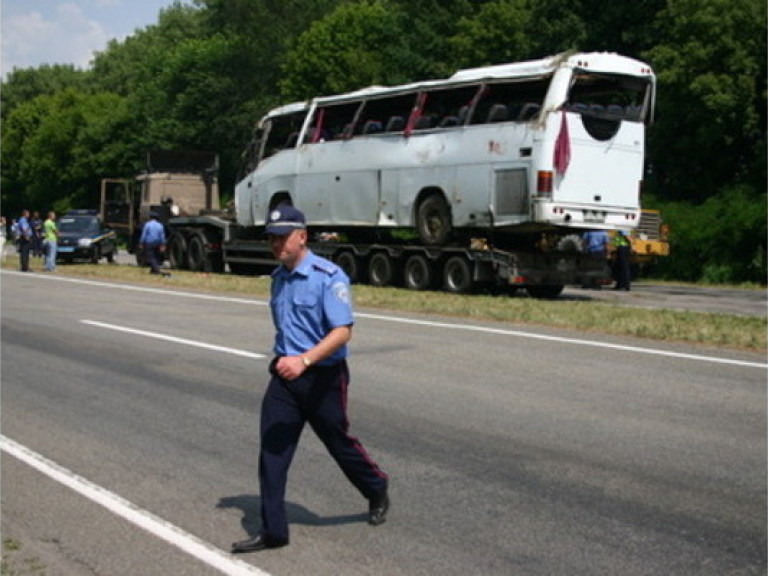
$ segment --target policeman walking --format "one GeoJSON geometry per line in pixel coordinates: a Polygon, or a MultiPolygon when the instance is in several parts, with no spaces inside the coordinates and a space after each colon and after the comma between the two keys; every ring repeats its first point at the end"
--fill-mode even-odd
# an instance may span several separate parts
{"type": "Polygon", "coordinates": [[[266,229],[273,254],[281,264],[272,275],[271,310],[276,333],[274,345],[275,356],[270,365],[271,378],[262,401],[260,426],[261,444],[259,462],[262,529],[255,537],[232,544],[232,552],[239,553],[282,547],[289,543],[289,532],[284,500],[288,471],[304,425],[308,422],[346,476],[369,503],[368,523],[375,526],[384,522],[389,508],[388,477],[368,455],[358,440],[348,434],[349,423],[346,411],[349,376],[346,358],[353,322],[349,280],[338,266],[314,254],[307,246],[307,233],[304,214],[290,205],[281,205],[270,214],[266,229]]]}

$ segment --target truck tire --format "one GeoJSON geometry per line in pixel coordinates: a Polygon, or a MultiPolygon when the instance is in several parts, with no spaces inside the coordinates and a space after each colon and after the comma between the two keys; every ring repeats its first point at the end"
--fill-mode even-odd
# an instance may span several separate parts
{"type": "Polygon", "coordinates": [[[410,290],[421,291],[431,289],[434,285],[434,278],[435,272],[433,266],[426,256],[419,254],[413,254],[406,261],[404,269],[404,287],[410,290]]]}
{"type": "Polygon", "coordinates": [[[538,286],[531,286],[527,287],[527,291],[531,297],[539,299],[553,299],[558,297],[562,292],[565,286],[561,285],[540,285],[538,286]]]}
{"type": "Polygon", "coordinates": [[[418,207],[416,217],[417,230],[422,243],[429,246],[440,246],[445,244],[448,240],[452,231],[451,217],[449,208],[444,198],[441,194],[431,194],[424,199],[418,207]]]}
{"type": "Polygon", "coordinates": [[[110,253],[106,256],[107,262],[111,264],[115,262],[115,258],[118,252],[118,250],[116,246],[110,253]]]}
{"type": "Polygon", "coordinates": [[[473,287],[473,277],[470,263],[464,256],[453,256],[446,261],[443,270],[443,289],[447,292],[457,294],[464,294],[470,292],[473,287]]]}
{"type": "Polygon", "coordinates": [[[190,238],[187,249],[187,265],[189,270],[201,272],[204,271],[210,271],[210,263],[207,257],[205,245],[206,245],[206,241],[204,235],[200,233],[196,233],[190,238]]]}
{"type": "Polygon", "coordinates": [[[369,285],[381,287],[393,284],[395,275],[394,268],[394,264],[391,257],[386,252],[377,252],[371,256],[369,263],[368,277],[369,285]]]}
{"type": "Polygon", "coordinates": [[[335,255],[334,262],[339,266],[349,279],[350,283],[357,283],[360,278],[360,268],[358,259],[352,251],[345,250],[335,255]]]}
{"type": "Polygon", "coordinates": [[[174,232],[171,236],[168,242],[168,256],[171,268],[176,269],[186,269],[188,265],[187,258],[187,243],[183,235],[174,232]]]}

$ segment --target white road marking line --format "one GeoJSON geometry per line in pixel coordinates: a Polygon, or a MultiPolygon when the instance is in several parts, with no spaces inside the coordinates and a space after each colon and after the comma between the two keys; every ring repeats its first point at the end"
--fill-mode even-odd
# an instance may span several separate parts
{"type": "MultiPolygon", "coordinates": [[[[606,343],[596,341],[550,336],[513,330],[498,329],[475,325],[444,323],[393,316],[387,316],[355,312],[356,317],[397,323],[430,326],[458,330],[465,330],[557,342],[608,349],[614,349],[638,353],[679,358],[689,360],[764,369],[768,369],[768,364],[711,356],[671,352],[658,349],[606,343]]],[[[254,306],[267,306],[269,302],[248,299],[144,287],[112,283],[42,275],[3,270],[2,273],[27,277],[34,277],[57,281],[69,282],[95,286],[123,289],[133,291],[146,292],[208,300],[236,303],[254,306]]]]}
{"type": "Polygon", "coordinates": [[[247,575],[270,576],[268,573],[233,557],[210,544],[123,498],[101,487],[34,452],[28,448],[4,436],[0,436],[0,449],[101,506],[141,528],[173,545],[177,548],[225,574],[233,576],[247,575]]]}
{"type": "Polygon", "coordinates": [[[768,369],[768,364],[717,357],[667,351],[658,349],[640,347],[546,335],[503,329],[497,329],[488,327],[437,322],[368,314],[356,315],[378,320],[450,329],[471,331],[519,337],[586,346],[626,351],[636,353],[647,354],[716,363],[768,369]]]}
{"type": "Polygon", "coordinates": [[[262,359],[267,355],[255,353],[249,351],[221,346],[209,344],[202,342],[166,335],[155,332],[150,332],[102,322],[90,320],[81,320],[80,322],[84,324],[121,332],[172,342],[189,346],[206,349],[249,358],[262,359]]]}

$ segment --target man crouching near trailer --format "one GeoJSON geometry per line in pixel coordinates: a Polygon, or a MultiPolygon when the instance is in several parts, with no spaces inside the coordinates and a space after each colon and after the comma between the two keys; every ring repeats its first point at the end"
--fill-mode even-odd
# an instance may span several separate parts
{"type": "Polygon", "coordinates": [[[241,553],[281,547],[289,544],[289,532],[284,500],[288,471],[304,425],[308,422],[347,477],[369,503],[368,523],[375,526],[384,523],[389,508],[388,477],[367,454],[358,440],[348,434],[349,424],[346,411],[349,374],[346,359],[353,321],[349,279],[337,265],[314,254],[307,246],[306,222],[303,213],[289,205],[281,205],[270,214],[266,228],[273,255],[282,264],[272,273],[271,310],[276,332],[274,347],[275,356],[270,365],[271,378],[262,401],[260,428],[261,444],[259,462],[262,529],[254,537],[232,544],[232,553],[241,553]]]}

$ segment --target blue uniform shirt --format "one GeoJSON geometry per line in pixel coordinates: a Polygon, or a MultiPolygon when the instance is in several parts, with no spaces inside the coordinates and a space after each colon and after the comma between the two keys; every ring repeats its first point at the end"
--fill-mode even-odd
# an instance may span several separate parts
{"type": "Polygon", "coordinates": [[[602,253],[606,251],[609,240],[607,232],[603,230],[596,231],[589,231],[584,234],[584,239],[586,242],[586,251],[594,253],[602,253]]]}
{"type": "MultiPolygon", "coordinates": [[[[300,355],[312,348],[334,328],[354,324],[348,277],[337,265],[309,251],[293,272],[281,265],[273,272],[270,304],[276,332],[274,350],[275,356],[291,356],[300,355]]],[[[347,357],[347,346],[345,345],[317,365],[332,365],[347,357]]]]}
{"type": "Polygon", "coordinates": [[[149,246],[158,246],[166,243],[164,228],[162,224],[158,221],[154,219],[150,220],[144,225],[140,239],[140,243],[149,246]]]}

